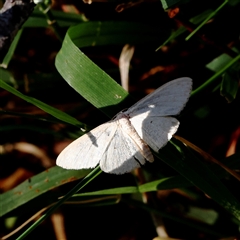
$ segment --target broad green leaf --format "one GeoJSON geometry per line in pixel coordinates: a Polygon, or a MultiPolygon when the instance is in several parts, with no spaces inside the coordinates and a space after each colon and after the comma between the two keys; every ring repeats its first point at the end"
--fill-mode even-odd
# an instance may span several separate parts
{"type": "Polygon", "coordinates": [[[88,101],[98,108],[103,109],[102,111],[107,114],[110,118],[114,116],[117,112],[121,111],[124,107],[119,108],[119,104],[124,100],[127,99],[128,93],[124,90],[108,75],[101,69],[96,65],[75,46],[71,40],[67,33],[62,48],[58,54],[56,60],[56,66],[58,70],[63,77],[68,83],[72,87],[79,93],[88,101]]]}
{"type": "Polygon", "coordinates": [[[56,58],[56,66],[59,72],[68,83],[72,87],[88,101],[96,107],[112,118],[116,113],[130,105],[125,103],[129,101],[133,102],[126,91],[119,85],[107,74],[89,59],[79,48],[90,46],[114,44],[142,44],[146,42],[146,44],[152,41],[156,41],[158,38],[158,30],[143,24],[122,22],[90,22],[71,27],[67,32],[61,49],[56,58]]]}

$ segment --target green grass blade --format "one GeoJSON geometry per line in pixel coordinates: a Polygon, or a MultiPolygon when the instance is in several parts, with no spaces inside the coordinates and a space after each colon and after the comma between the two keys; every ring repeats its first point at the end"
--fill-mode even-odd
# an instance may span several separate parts
{"type": "Polygon", "coordinates": [[[227,188],[222,183],[213,171],[192,154],[183,144],[176,140],[172,140],[173,144],[168,144],[169,146],[168,148],[164,148],[160,150],[158,155],[160,158],[162,160],[176,170],[190,182],[199,188],[208,195],[219,204],[232,214],[240,221],[240,204],[237,200],[227,188]]]}
{"type": "Polygon", "coordinates": [[[53,116],[58,119],[65,122],[69,123],[75,126],[80,127],[85,129],[86,127],[86,125],[80,122],[76,119],[65,113],[51,106],[46,104],[39,100],[29,96],[23,94],[0,79],[0,87],[13,94],[34,105],[53,116]]]}
{"type": "Polygon", "coordinates": [[[115,45],[134,44],[145,44],[147,47],[150,44],[156,44],[161,40],[165,39],[166,32],[160,32],[158,28],[149,25],[131,22],[117,21],[108,21],[104,22],[96,21],[92,21],[90,22],[82,23],[77,25],[70,28],[67,33],[76,46],[80,48],[87,47],[115,45]]]}
{"type": "MultiPolygon", "coordinates": [[[[77,180],[87,175],[91,170],[66,170],[56,166],[49,169],[27,180],[20,184],[16,187],[9,191],[0,195],[1,205],[1,209],[0,216],[8,214],[17,209],[31,200],[40,198],[45,193],[44,198],[50,199],[51,194],[48,191],[56,188],[60,186],[69,182],[77,180]]],[[[184,177],[180,175],[164,178],[150,182],[144,184],[139,186],[127,186],[108,189],[104,189],[97,191],[81,193],[75,195],[80,197],[84,196],[97,196],[101,195],[124,194],[134,193],[141,192],[141,193],[146,192],[169,189],[180,188],[184,188],[192,186],[192,183],[184,177]]],[[[233,169],[236,169],[240,167],[240,154],[236,154],[232,156],[227,158],[223,162],[224,164],[233,169]]],[[[214,165],[211,169],[219,178],[225,177],[229,174],[224,170],[218,166],[214,165]]],[[[34,202],[34,206],[38,208],[39,201],[34,202]]],[[[47,203],[50,204],[54,202],[54,198],[53,200],[47,203]]]]}
{"type": "Polygon", "coordinates": [[[159,50],[168,43],[180,35],[186,31],[188,30],[183,26],[180,26],[177,30],[172,33],[166,40],[167,41],[163,42],[164,43],[160,45],[155,51],[158,51],[159,50]]]}
{"type": "Polygon", "coordinates": [[[188,20],[190,21],[190,22],[196,25],[196,24],[200,24],[202,22],[211,14],[213,10],[212,9],[208,9],[204,11],[200,13],[201,14],[195,16],[188,20]]]}
{"type": "Polygon", "coordinates": [[[90,182],[95,178],[102,172],[99,166],[92,171],[80,182],[73,188],[62,198],[52,207],[44,214],[33,224],[22,234],[17,238],[17,240],[21,240],[23,239],[31,232],[41,223],[48,217],[59,207],[74,194],[79,191],[83,188],[90,182]]]}
{"type": "Polygon", "coordinates": [[[17,33],[8,51],[1,64],[0,63],[0,67],[7,68],[9,63],[11,60],[15,50],[17,46],[23,31],[21,28],[17,33]]]}
{"type": "MultiPolygon", "coordinates": [[[[172,32],[170,36],[154,51],[157,51],[161,49],[161,48],[170,42],[174,39],[181,35],[188,30],[187,29],[187,28],[183,26],[180,26],[176,31],[172,32]]],[[[207,14],[207,16],[210,14],[211,10],[207,10],[202,13],[196,16],[189,20],[191,22],[194,24],[198,24],[199,23],[205,19],[207,14]]]]}
{"type": "Polygon", "coordinates": [[[105,113],[111,118],[118,112],[123,109],[118,106],[123,100],[127,98],[128,93],[122,88],[108,75],[79,50],[77,46],[73,42],[70,37],[70,33],[68,32],[65,38],[61,49],[56,58],[56,66],[59,72],[68,83],[72,87],[86,99],[96,107],[100,109],[105,113]]]}
{"type": "Polygon", "coordinates": [[[71,170],[71,171],[63,169],[59,167],[55,166],[23,182],[13,189],[7,192],[0,195],[1,201],[1,206],[0,217],[10,212],[29,201],[33,199],[38,197],[51,189],[52,189],[67,183],[82,178],[88,174],[91,170],[71,170]]]}
{"type": "Polygon", "coordinates": [[[149,42],[157,40],[156,29],[145,25],[132,23],[120,22],[89,22],[72,27],[67,31],[61,50],[57,55],[55,64],[59,72],[68,83],[71,86],[80,94],[92,104],[96,107],[101,110],[111,118],[118,112],[130,105],[125,103],[130,100],[128,93],[107,74],[95,64],[78,49],[86,46],[105,45],[110,44],[141,43],[149,42]]]}
{"type": "Polygon", "coordinates": [[[229,62],[226,65],[213,75],[199,87],[196,89],[192,91],[191,96],[196,96],[198,94],[212,83],[217,80],[218,77],[222,75],[225,71],[235,64],[240,58],[240,55],[237,56],[229,62]]]}
{"type": "Polygon", "coordinates": [[[196,29],[193,29],[195,30],[191,32],[185,39],[188,40],[204,25],[212,18],[228,3],[228,0],[225,0],[221,5],[206,18],[196,29]]]}

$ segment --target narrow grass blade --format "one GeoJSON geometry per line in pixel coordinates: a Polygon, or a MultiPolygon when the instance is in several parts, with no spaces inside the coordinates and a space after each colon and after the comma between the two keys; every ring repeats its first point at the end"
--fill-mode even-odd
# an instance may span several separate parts
{"type": "Polygon", "coordinates": [[[23,239],[31,232],[42,222],[48,217],[59,207],[74,194],[79,191],[83,188],[90,182],[95,178],[102,172],[99,166],[92,171],[79,183],[73,188],[62,198],[52,207],[43,215],[33,224],[22,234],[15,240],[21,240],[23,239]]]}
{"type": "MultiPolygon", "coordinates": [[[[46,193],[45,198],[50,198],[50,194],[48,191],[56,188],[69,182],[77,180],[87,175],[91,170],[67,170],[60,168],[56,166],[45,171],[23,182],[13,189],[7,192],[0,195],[1,208],[0,215],[1,217],[17,209],[28,202],[33,199],[37,199],[46,193]]],[[[184,177],[180,175],[160,179],[150,182],[149,182],[139,186],[127,186],[108,189],[104,189],[97,191],[80,193],[76,195],[80,197],[85,196],[98,196],[102,195],[123,194],[127,194],[141,192],[139,193],[161,190],[190,187],[193,184],[184,177]]],[[[222,162],[230,168],[235,169],[240,168],[240,157],[238,153],[232,156],[227,158],[222,162]]],[[[216,165],[212,165],[210,169],[216,175],[220,178],[224,177],[228,175],[225,170],[216,165]]],[[[36,201],[35,206],[36,206],[39,201],[36,201]]],[[[174,160],[177,159],[175,155],[174,160]]],[[[51,204],[52,202],[48,203],[51,204]]]]}
{"type": "Polygon", "coordinates": [[[234,64],[240,59],[240,55],[238,55],[222,68],[206,81],[199,87],[196,89],[192,91],[191,96],[195,96],[205,89],[207,87],[216,80],[220,76],[229,68],[234,64]]]}
{"type": "Polygon", "coordinates": [[[46,104],[39,100],[29,96],[23,94],[0,79],[0,87],[13,94],[34,105],[58,119],[71,124],[75,126],[80,127],[85,129],[86,125],[80,122],[76,119],[65,113],[51,106],[46,104]]]}
{"type": "Polygon", "coordinates": [[[0,63],[0,67],[7,68],[9,63],[10,62],[16,48],[19,41],[21,37],[22,33],[23,30],[21,28],[17,33],[12,43],[11,44],[10,48],[9,48],[8,52],[4,58],[1,64],[0,63]]]}
{"type": "Polygon", "coordinates": [[[225,0],[221,5],[206,18],[197,28],[186,37],[186,40],[188,40],[206,23],[218,13],[228,2],[228,0],[225,0]]]}
{"type": "Polygon", "coordinates": [[[159,151],[158,157],[177,171],[189,181],[200,189],[228,211],[240,221],[240,204],[238,201],[219,179],[214,172],[203,163],[190,151],[179,141],[175,140],[171,140],[173,144],[169,144],[169,148],[164,148],[159,151]]]}
{"type": "Polygon", "coordinates": [[[33,199],[38,197],[48,191],[62,185],[75,180],[80,179],[87,175],[91,170],[78,170],[80,171],[73,170],[71,171],[63,169],[59,167],[55,166],[23,182],[13,189],[7,192],[0,195],[1,201],[0,217],[10,212],[29,201],[33,199]]]}

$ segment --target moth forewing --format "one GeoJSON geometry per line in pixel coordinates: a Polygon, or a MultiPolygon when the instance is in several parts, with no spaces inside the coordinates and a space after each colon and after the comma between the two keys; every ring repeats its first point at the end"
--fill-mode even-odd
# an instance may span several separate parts
{"type": "Polygon", "coordinates": [[[131,117],[139,115],[139,114],[149,112],[148,116],[170,116],[179,114],[186,104],[189,98],[192,87],[192,79],[185,77],[170,81],[158,88],[153,92],[143,98],[128,109],[125,113],[131,117]]]}
{"type": "Polygon", "coordinates": [[[116,130],[117,130],[117,126],[114,121],[110,121],[103,124],[94,129],[80,137],[67,146],[59,155],[57,159],[56,164],[61,167],[68,169],[83,169],[94,168],[98,164],[112,139],[116,130]]]}

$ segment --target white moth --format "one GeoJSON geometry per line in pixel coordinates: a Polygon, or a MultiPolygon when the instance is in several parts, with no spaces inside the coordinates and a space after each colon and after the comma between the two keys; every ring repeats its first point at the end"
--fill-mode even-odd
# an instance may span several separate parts
{"type": "Polygon", "coordinates": [[[122,174],[130,171],[143,165],[146,161],[153,162],[154,158],[148,145],[156,152],[166,144],[177,130],[179,125],[179,121],[171,116],[179,114],[184,107],[189,98],[192,87],[192,79],[184,77],[168,82],[136,103],[126,111],[118,113],[114,119],[101,125],[77,139],[65,148],[60,154],[57,159],[57,165],[67,169],[84,169],[93,168],[100,164],[100,167],[104,172],[118,174],[122,174]]]}

